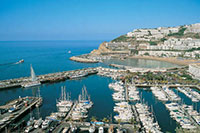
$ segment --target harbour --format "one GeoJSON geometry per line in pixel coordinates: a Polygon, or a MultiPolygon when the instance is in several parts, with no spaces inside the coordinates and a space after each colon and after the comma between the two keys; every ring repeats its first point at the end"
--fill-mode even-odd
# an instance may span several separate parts
{"type": "MultiPolygon", "coordinates": [[[[11,88],[5,88],[0,90],[1,91],[0,96],[2,97],[0,103],[2,105],[11,100],[18,98],[18,96],[24,97],[29,96],[36,96],[39,88],[43,99],[43,103],[39,110],[41,119],[46,121],[46,117],[54,116],[58,111],[57,104],[61,94],[61,87],[66,85],[66,94],[70,96],[73,103],[72,111],[76,106],[76,101],[78,101],[78,95],[82,93],[83,86],[86,86],[89,95],[90,94],[93,105],[87,112],[87,118],[80,122],[80,120],[69,120],[72,113],[71,109],[63,119],[57,119],[61,122],[52,122],[46,130],[41,127],[30,132],[45,132],[51,129],[54,132],[61,132],[64,130],[70,130],[76,127],[77,131],[84,132],[88,131],[92,125],[94,118],[97,123],[95,123],[95,129],[98,133],[99,127],[103,127],[104,131],[106,131],[113,126],[115,132],[120,127],[125,130],[129,131],[129,132],[137,130],[141,128],[142,131],[145,131],[144,125],[140,117],[138,112],[136,107],[136,103],[148,106],[148,112],[143,112],[148,120],[157,122],[160,128],[161,132],[175,132],[176,128],[181,126],[167,114],[169,110],[165,107],[164,102],[159,100],[152,95],[150,98],[147,94],[152,94],[150,87],[156,86],[160,88],[167,86],[170,90],[172,89],[181,99],[186,105],[192,105],[195,111],[199,112],[199,102],[191,102],[191,97],[186,96],[186,94],[179,91],[177,88],[182,88],[186,89],[186,92],[191,92],[186,88],[191,88],[198,92],[199,85],[196,82],[192,83],[175,80],[162,79],[160,82],[155,75],[161,75],[158,68],[153,72],[144,71],[150,68],[146,68],[135,76],[135,71],[131,72],[124,69],[109,67],[108,65],[98,64],[87,64],[85,69],[84,64],[74,63],[79,64],[81,69],[75,69],[62,70],[62,72],[50,73],[52,72],[41,73],[36,64],[32,64],[37,78],[42,83],[39,86],[27,88],[20,87],[13,88],[11,83],[11,88]],[[124,107],[125,113],[133,115],[133,120],[137,122],[133,124],[129,119],[127,123],[117,121],[115,116],[120,115],[120,118],[127,119],[122,112],[116,112],[114,109],[121,111],[120,105],[115,108],[117,102],[119,104],[122,97],[124,101],[128,101],[128,105],[123,105],[124,107]],[[114,83],[117,81],[123,81],[124,90],[122,94],[116,95],[116,100],[113,99],[114,90],[109,88],[109,83],[114,83]],[[146,115],[145,113],[151,113],[153,109],[154,117],[146,115]],[[97,122],[102,122],[108,118],[109,122],[105,122],[101,125],[97,122]],[[151,79],[151,73],[154,78],[156,79],[151,79]],[[170,81],[168,83],[164,82],[166,80],[170,81]],[[185,99],[190,102],[185,103],[185,99]],[[126,87],[125,83],[129,85],[126,87]],[[164,120],[163,119],[163,115],[165,115],[164,120]],[[132,84],[129,84],[131,80],[132,84]]],[[[28,79],[27,83],[31,80],[30,75],[30,65],[25,63],[28,59],[24,58],[25,62],[16,67],[27,65],[27,75],[23,78],[17,78],[22,80],[22,84],[24,79],[28,79]]],[[[168,76],[168,73],[174,73],[181,72],[186,68],[174,67],[169,66],[173,69],[169,69],[162,74],[168,76]]],[[[30,120],[29,112],[21,119],[26,121],[25,123],[30,120]]],[[[37,107],[32,111],[34,116],[38,121],[37,112],[37,107]]],[[[20,131],[25,131],[26,123],[22,129],[21,127],[20,131]]],[[[73,55],[74,50],[72,50],[73,55]]],[[[151,125],[146,125],[146,127],[151,125]]]]}

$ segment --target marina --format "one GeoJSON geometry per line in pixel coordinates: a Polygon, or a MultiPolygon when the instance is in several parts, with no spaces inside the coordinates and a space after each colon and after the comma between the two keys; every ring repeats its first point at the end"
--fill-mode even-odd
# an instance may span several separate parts
{"type": "MultiPolygon", "coordinates": [[[[193,126],[197,127],[200,103],[198,101],[193,103],[192,98],[198,98],[199,89],[199,85],[194,83],[187,83],[180,81],[165,79],[161,79],[170,81],[167,83],[163,81],[159,82],[159,79],[150,79],[145,75],[150,75],[149,68],[143,68],[141,72],[132,72],[125,69],[115,68],[105,65],[99,63],[95,64],[81,64],[74,62],[75,65],[80,65],[80,67],[74,67],[70,69],[67,67],[60,72],[53,71],[46,71],[38,69],[38,64],[33,64],[35,74],[41,85],[33,87],[25,88],[21,86],[21,83],[27,83],[32,81],[30,74],[30,65],[25,63],[29,60],[23,57],[26,62],[13,67],[23,67],[19,65],[27,65],[26,72],[25,78],[20,78],[0,81],[2,86],[0,95],[2,98],[1,105],[5,104],[7,101],[15,99],[20,95],[23,97],[30,96],[37,96],[38,90],[41,90],[42,104],[38,109],[37,107],[31,111],[30,110],[20,118],[14,124],[16,128],[12,128],[13,124],[9,127],[16,131],[31,132],[60,132],[74,130],[82,132],[95,131],[103,131],[114,130],[115,132],[124,130],[128,132],[139,131],[148,132],[152,127],[153,131],[162,132],[176,132],[177,128],[185,131],[189,129],[182,128],[179,122],[176,123],[175,119],[171,117],[169,111],[164,105],[173,102],[181,103],[180,106],[184,105],[186,108],[183,116],[194,120],[190,120],[193,126]],[[90,94],[90,98],[93,104],[88,110],[84,105],[78,103],[84,99],[82,95],[88,96],[82,93],[82,88],[87,87],[87,94],[90,94]],[[159,91],[169,100],[165,101],[161,101],[155,97],[150,88],[152,87],[158,87],[155,91],[157,94],[159,91]],[[185,93],[178,90],[178,87],[192,95],[192,97],[188,97],[185,93]],[[141,107],[146,109],[144,112],[139,111],[141,107]],[[26,125],[32,123],[32,119],[35,123],[31,126],[26,125]],[[11,88],[4,88],[4,85],[7,85],[11,88]],[[144,123],[144,121],[149,121],[150,124],[144,123]],[[186,106],[193,106],[193,111],[191,108],[186,106]],[[24,125],[19,123],[26,123],[24,125]],[[41,71],[45,71],[42,74],[41,71]],[[185,114],[188,112],[189,115],[185,114]]],[[[177,74],[188,68],[178,68],[171,66],[168,68],[174,68],[163,72],[156,68],[155,71],[150,71],[155,75],[160,75],[177,74]]],[[[77,53],[75,49],[69,49],[73,51],[71,54],[77,53]]],[[[199,128],[194,128],[193,131],[197,130],[199,128]]],[[[143,61],[148,64],[149,62],[143,61]]],[[[54,65],[57,67],[56,62],[54,65]]],[[[66,50],[64,52],[66,55],[66,50]]],[[[61,66],[66,66],[62,64],[61,66]]]]}

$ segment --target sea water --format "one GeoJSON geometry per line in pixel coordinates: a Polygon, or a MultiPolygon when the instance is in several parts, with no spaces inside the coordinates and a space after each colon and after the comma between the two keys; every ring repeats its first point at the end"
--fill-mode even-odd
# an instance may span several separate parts
{"type": "MultiPolygon", "coordinates": [[[[133,66],[136,67],[145,67],[149,68],[166,67],[171,67],[178,66],[173,64],[165,62],[149,60],[139,59],[128,59],[123,61],[117,60],[105,61],[105,63],[97,63],[93,64],[89,63],[80,63],[69,60],[69,57],[82,54],[89,53],[92,49],[97,49],[99,45],[102,41],[15,41],[11,42],[8,41],[4,42],[0,42],[0,80],[10,79],[15,78],[30,76],[30,65],[32,65],[35,71],[36,75],[51,73],[90,67],[103,66],[108,67],[108,63],[113,63],[133,66]],[[21,59],[24,59],[24,63],[20,64],[14,64],[21,59]],[[71,50],[71,54],[67,53],[71,50]]],[[[38,89],[40,89],[40,93],[43,98],[43,104],[40,109],[40,116],[44,118],[52,113],[57,111],[56,106],[56,100],[59,99],[61,92],[61,86],[66,86],[66,93],[71,93],[71,100],[77,100],[83,86],[86,86],[89,94],[94,104],[90,110],[88,115],[90,119],[93,115],[98,119],[96,120],[101,120],[105,117],[109,118],[116,114],[113,112],[114,102],[112,96],[113,91],[108,88],[109,83],[114,82],[110,78],[98,76],[99,75],[94,75],[78,80],[69,80],[62,82],[50,84],[44,84],[39,87],[27,89],[25,88],[16,88],[1,90],[0,93],[0,105],[4,104],[9,101],[17,98],[20,96],[24,97],[27,96],[34,96],[38,95],[38,89]]],[[[143,91],[143,98],[148,102],[149,106],[153,106],[156,117],[163,131],[168,131],[172,132],[175,130],[176,124],[169,116],[168,112],[162,103],[157,101],[154,97],[151,92],[143,91]]]]}

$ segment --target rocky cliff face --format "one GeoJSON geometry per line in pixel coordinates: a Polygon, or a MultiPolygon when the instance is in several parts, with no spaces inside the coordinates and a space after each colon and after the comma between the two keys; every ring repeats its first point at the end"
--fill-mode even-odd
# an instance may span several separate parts
{"type": "Polygon", "coordinates": [[[104,43],[100,44],[99,48],[92,51],[91,50],[91,54],[97,54],[97,55],[102,53],[106,53],[113,52],[107,48],[106,47],[106,42],[102,42],[104,43]]]}

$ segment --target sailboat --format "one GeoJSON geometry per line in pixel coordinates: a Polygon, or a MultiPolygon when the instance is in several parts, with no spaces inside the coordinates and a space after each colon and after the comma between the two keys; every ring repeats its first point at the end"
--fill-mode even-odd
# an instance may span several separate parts
{"type": "Polygon", "coordinates": [[[30,70],[31,68],[31,82],[30,82],[23,84],[22,83],[22,87],[28,88],[26,87],[32,87],[37,86],[41,84],[40,81],[38,81],[33,68],[31,64],[30,70]]]}
{"type": "Polygon", "coordinates": [[[90,96],[88,95],[86,87],[84,86],[82,89],[82,93],[83,94],[79,95],[79,104],[80,104],[84,105],[87,109],[92,108],[90,107],[94,104],[93,103],[90,99],[90,96]]]}
{"type": "Polygon", "coordinates": [[[73,103],[70,99],[70,97],[68,93],[67,98],[66,97],[66,88],[65,87],[61,87],[61,96],[59,100],[56,105],[58,109],[59,112],[64,112],[62,113],[67,112],[70,110],[70,109],[73,103]]]}
{"type": "Polygon", "coordinates": [[[34,128],[38,128],[42,125],[43,121],[41,117],[40,116],[40,112],[38,107],[37,106],[38,119],[36,121],[35,119],[34,128]]]}

